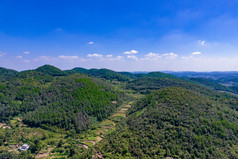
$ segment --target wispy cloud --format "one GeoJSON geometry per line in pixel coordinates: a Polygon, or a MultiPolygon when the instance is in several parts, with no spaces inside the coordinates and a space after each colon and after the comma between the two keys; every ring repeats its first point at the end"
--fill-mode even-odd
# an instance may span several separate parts
{"type": "Polygon", "coordinates": [[[162,54],[163,57],[170,58],[174,58],[178,57],[178,55],[174,53],[166,53],[162,54]]]}
{"type": "Polygon", "coordinates": [[[103,55],[101,54],[94,53],[96,54],[88,54],[87,57],[103,57],[103,55]]]}
{"type": "Polygon", "coordinates": [[[80,58],[77,56],[67,56],[61,55],[57,57],[60,57],[58,58],[70,60],[76,60],[80,58]]]}
{"type": "Polygon", "coordinates": [[[128,55],[127,58],[130,59],[134,60],[138,60],[138,58],[134,55],[128,55]]]}
{"type": "Polygon", "coordinates": [[[22,53],[26,54],[30,54],[30,52],[28,51],[26,51],[22,53]]]}
{"type": "Polygon", "coordinates": [[[94,44],[95,43],[91,41],[87,43],[89,44],[90,45],[94,44]]]}
{"type": "Polygon", "coordinates": [[[201,55],[201,52],[197,51],[198,52],[192,52],[191,55],[201,55]]]}
{"type": "Polygon", "coordinates": [[[1,60],[1,67],[12,68],[10,67],[13,63],[17,63],[20,65],[14,69],[20,70],[38,67],[45,64],[49,64],[53,65],[62,69],[71,69],[75,67],[98,68],[107,68],[119,71],[159,71],[163,70],[184,71],[234,71],[238,66],[238,62],[237,64],[238,57],[235,56],[227,58],[228,57],[211,57],[199,56],[198,50],[197,53],[193,52],[193,56],[191,52],[187,57],[185,57],[175,53],[155,53],[151,52],[143,56],[128,55],[124,56],[116,56],[97,54],[89,54],[83,57],[77,56],[69,56],[65,55],[55,56],[40,56],[33,59],[25,59],[20,56],[8,57],[12,59],[6,60],[1,60]]]}
{"type": "Polygon", "coordinates": [[[121,60],[125,58],[122,56],[116,56],[115,59],[117,60],[121,60]]]}
{"type": "Polygon", "coordinates": [[[110,54],[111,55],[106,55],[107,58],[112,58],[114,56],[110,54]]]}
{"type": "Polygon", "coordinates": [[[145,55],[145,57],[149,59],[156,59],[161,58],[160,54],[151,52],[145,55]]]}
{"type": "Polygon", "coordinates": [[[201,46],[205,46],[206,41],[199,41],[199,42],[201,46]]]}
{"type": "Polygon", "coordinates": [[[23,60],[24,63],[30,63],[32,61],[28,60],[23,60]]]}
{"type": "Polygon", "coordinates": [[[132,51],[127,51],[123,53],[125,54],[137,54],[139,52],[136,50],[130,50],[132,51]]]}

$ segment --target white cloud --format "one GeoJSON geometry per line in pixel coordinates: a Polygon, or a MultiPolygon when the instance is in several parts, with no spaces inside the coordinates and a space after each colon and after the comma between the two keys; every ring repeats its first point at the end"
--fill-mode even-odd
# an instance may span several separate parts
{"type": "Polygon", "coordinates": [[[116,56],[115,59],[117,60],[121,60],[125,57],[121,56],[116,56]]]}
{"type": "Polygon", "coordinates": [[[202,53],[200,52],[196,51],[198,52],[192,52],[191,55],[200,55],[202,53]]]}
{"type": "Polygon", "coordinates": [[[127,58],[129,59],[138,60],[138,58],[136,56],[132,55],[128,55],[127,58]]]}
{"type": "Polygon", "coordinates": [[[94,44],[95,43],[91,41],[87,43],[89,44],[90,45],[94,44]]]}
{"type": "Polygon", "coordinates": [[[130,50],[132,51],[127,51],[123,53],[125,54],[137,54],[139,52],[136,50],[130,50]]]}
{"type": "Polygon", "coordinates": [[[153,53],[151,52],[146,55],[145,56],[149,58],[161,58],[161,56],[157,53],[153,53]]]}
{"type": "Polygon", "coordinates": [[[26,51],[22,53],[26,54],[30,54],[30,52],[28,51],[26,51]]]}
{"type": "Polygon", "coordinates": [[[96,54],[88,54],[87,57],[102,57],[104,55],[98,54],[94,53],[96,54]]]}
{"type": "Polygon", "coordinates": [[[202,46],[205,46],[205,41],[200,41],[200,45],[202,46]]]}
{"type": "Polygon", "coordinates": [[[149,52],[151,53],[146,54],[144,58],[141,58],[141,60],[157,60],[161,58],[161,55],[157,53],[149,52]]]}
{"type": "Polygon", "coordinates": [[[59,55],[61,56],[57,56],[62,59],[73,60],[79,59],[79,57],[77,56],[69,56],[59,55]]]}
{"type": "Polygon", "coordinates": [[[23,56],[16,56],[16,58],[23,58],[23,56]]]}
{"type": "Polygon", "coordinates": [[[178,57],[178,55],[174,53],[166,53],[161,55],[164,57],[169,58],[174,58],[178,57]]]}
{"type": "Polygon", "coordinates": [[[107,58],[112,58],[114,56],[112,55],[106,55],[107,58]]]}

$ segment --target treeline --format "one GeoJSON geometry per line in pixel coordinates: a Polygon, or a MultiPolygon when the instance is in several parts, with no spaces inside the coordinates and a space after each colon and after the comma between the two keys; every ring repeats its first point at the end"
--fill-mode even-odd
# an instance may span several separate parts
{"type": "Polygon", "coordinates": [[[89,69],[79,68],[75,68],[71,70],[68,70],[64,71],[68,74],[80,73],[83,74],[94,77],[99,78],[101,78],[112,81],[113,80],[124,82],[129,81],[130,79],[130,77],[128,77],[117,72],[107,69],[89,69]]]}

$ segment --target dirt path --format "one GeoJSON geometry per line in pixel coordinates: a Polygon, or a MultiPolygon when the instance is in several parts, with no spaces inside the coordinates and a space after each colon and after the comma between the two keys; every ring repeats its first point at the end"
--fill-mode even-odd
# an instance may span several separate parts
{"type": "MultiPolygon", "coordinates": [[[[113,129],[116,125],[112,120],[109,120],[110,123],[111,121],[111,123],[100,126],[102,127],[97,131],[101,133],[97,134],[96,139],[94,140],[82,140],[82,144],[79,144],[80,147],[83,147],[87,149],[89,148],[89,145],[87,145],[87,142],[89,142],[93,144],[94,145],[98,142],[100,142],[103,138],[104,136],[107,132],[109,130],[113,129]],[[106,131],[104,130],[108,130],[106,131]]],[[[110,117],[113,117],[111,118],[120,116],[122,117],[126,117],[126,111],[128,111],[128,109],[132,106],[130,105],[126,105],[124,106],[117,112],[110,117]]],[[[103,155],[100,153],[96,153],[96,151],[92,158],[103,158],[103,155]]]]}
{"type": "MultiPolygon", "coordinates": [[[[103,134],[97,136],[95,141],[89,140],[84,140],[84,142],[89,142],[93,143],[94,146],[96,143],[101,141],[106,133],[108,132],[106,131],[101,131],[106,129],[110,130],[112,129],[117,125],[115,124],[111,124],[113,125],[108,126],[110,125],[104,125],[100,128],[102,129],[98,131],[103,132],[105,133],[101,133],[103,134]]],[[[112,118],[117,117],[126,117],[126,111],[128,111],[128,109],[132,106],[128,104],[128,105],[123,106],[119,111],[111,116],[112,118]]],[[[93,159],[102,159],[104,158],[102,153],[101,152],[97,152],[94,148],[93,150],[94,152],[92,158],[93,159]]],[[[88,148],[87,146],[87,148],[85,147],[87,150],[88,148]]]]}
{"type": "Polygon", "coordinates": [[[93,144],[94,146],[96,143],[96,142],[92,140],[85,140],[82,142],[86,143],[84,142],[89,142],[93,144]]]}

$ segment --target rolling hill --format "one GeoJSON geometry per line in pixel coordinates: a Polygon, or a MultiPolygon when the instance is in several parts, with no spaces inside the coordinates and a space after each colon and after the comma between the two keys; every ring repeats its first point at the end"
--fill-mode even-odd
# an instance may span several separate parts
{"type": "Polygon", "coordinates": [[[164,158],[168,157],[179,158],[238,158],[238,152],[236,151],[238,138],[238,128],[237,119],[238,115],[237,111],[233,111],[225,101],[217,101],[196,91],[186,89],[179,87],[167,87],[154,92],[148,95],[143,99],[137,102],[131,110],[129,111],[127,119],[118,126],[116,131],[115,131],[99,144],[98,151],[102,152],[105,158],[164,158]]]}

